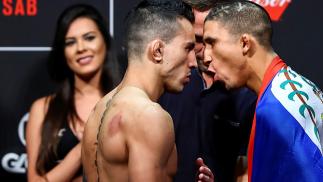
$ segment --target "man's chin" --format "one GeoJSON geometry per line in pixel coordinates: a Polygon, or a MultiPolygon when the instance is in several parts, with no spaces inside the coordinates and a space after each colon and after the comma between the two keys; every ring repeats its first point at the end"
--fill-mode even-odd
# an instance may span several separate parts
{"type": "Polygon", "coordinates": [[[236,90],[239,88],[233,87],[232,86],[227,84],[224,82],[220,80],[218,80],[214,82],[212,86],[213,87],[219,90],[232,91],[236,90]]]}
{"type": "Polygon", "coordinates": [[[184,84],[183,86],[175,87],[169,87],[165,89],[166,92],[176,94],[182,92],[184,88],[184,84]]]}

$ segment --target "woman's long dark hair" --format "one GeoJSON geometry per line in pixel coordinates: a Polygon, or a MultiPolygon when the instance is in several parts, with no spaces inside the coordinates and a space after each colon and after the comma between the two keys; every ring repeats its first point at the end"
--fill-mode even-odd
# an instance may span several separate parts
{"type": "Polygon", "coordinates": [[[45,116],[44,122],[41,133],[41,141],[40,148],[36,164],[36,169],[39,174],[44,174],[54,167],[52,162],[47,161],[56,161],[56,151],[59,139],[58,136],[59,129],[66,123],[72,121],[74,127],[74,119],[80,119],[75,107],[75,100],[74,95],[75,91],[74,84],[74,74],[67,64],[64,52],[65,46],[65,37],[72,22],[81,17],[85,17],[93,20],[96,24],[104,39],[107,49],[107,54],[100,81],[101,90],[104,94],[111,90],[120,81],[120,77],[118,65],[111,50],[111,38],[107,30],[107,26],[103,18],[95,8],[89,5],[79,4],[78,5],[74,5],[66,9],[60,16],[57,22],[55,35],[52,47],[52,50],[49,56],[48,63],[49,74],[54,81],[58,82],[60,86],[56,92],[48,101],[48,110],[45,116]]]}

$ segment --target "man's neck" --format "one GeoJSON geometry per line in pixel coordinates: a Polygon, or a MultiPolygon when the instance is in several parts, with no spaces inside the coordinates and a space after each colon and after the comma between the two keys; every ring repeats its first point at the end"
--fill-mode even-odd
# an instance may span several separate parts
{"type": "Polygon", "coordinates": [[[156,102],[162,94],[164,91],[164,87],[163,87],[161,79],[155,71],[150,68],[145,68],[145,66],[140,64],[141,65],[129,65],[122,82],[121,87],[131,86],[136,87],[144,91],[152,101],[156,102]]]}
{"type": "Polygon", "coordinates": [[[248,81],[247,82],[247,87],[248,87],[252,90],[258,94],[262,85],[263,81],[266,71],[271,63],[272,61],[277,55],[275,52],[271,51],[270,52],[268,51],[263,50],[259,51],[248,60],[250,66],[252,70],[252,73],[248,81]]]}

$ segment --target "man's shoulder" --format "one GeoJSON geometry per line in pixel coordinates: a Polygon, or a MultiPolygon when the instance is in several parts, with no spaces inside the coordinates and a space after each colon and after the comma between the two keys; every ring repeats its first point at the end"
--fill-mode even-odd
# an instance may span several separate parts
{"type": "Polygon", "coordinates": [[[154,107],[155,103],[149,97],[146,92],[139,88],[130,86],[125,86],[127,87],[120,88],[113,96],[111,105],[112,104],[118,106],[118,107],[121,106],[128,110],[133,110],[137,112],[144,110],[142,109],[149,106],[152,107],[154,107]]]}
{"type": "Polygon", "coordinates": [[[162,143],[172,142],[174,138],[174,128],[171,116],[162,108],[159,104],[151,102],[144,105],[143,104],[141,108],[137,108],[137,109],[132,118],[123,123],[124,130],[126,137],[132,141],[134,141],[131,139],[136,138],[139,140],[144,141],[150,143],[150,145],[158,146],[162,143]],[[154,141],[154,145],[153,143],[147,141],[154,141]]]}
{"type": "Polygon", "coordinates": [[[274,77],[269,85],[266,89],[260,101],[268,107],[268,103],[278,103],[282,105],[295,117],[300,117],[298,118],[304,117],[307,110],[312,113],[316,112],[319,113],[322,111],[323,103],[322,105],[323,96],[322,92],[319,87],[318,87],[312,82],[303,76],[299,74],[293,70],[289,67],[285,67],[280,70],[274,77]]]}
{"type": "Polygon", "coordinates": [[[128,117],[129,118],[125,124],[129,126],[131,127],[129,128],[135,128],[139,127],[141,129],[140,130],[144,128],[152,128],[152,126],[157,126],[161,128],[168,127],[170,127],[169,123],[172,123],[172,119],[170,115],[157,103],[149,100],[139,100],[139,99],[135,101],[128,107],[131,107],[132,111],[128,117]]]}
{"type": "Polygon", "coordinates": [[[91,113],[88,119],[86,126],[86,130],[92,130],[93,128],[97,128],[98,124],[99,125],[102,118],[114,94],[116,89],[115,89],[111,91],[98,101],[94,108],[93,108],[91,113]]]}
{"type": "Polygon", "coordinates": [[[152,102],[148,103],[146,103],[146,104],[142,110],[139,114],[140,117],[152,117],[157,119],[161,118],[162,119],[169,119],[170,116],[158,103],[152,102]]]}
{"type": "Polygon", "coordinates": [[[131,120],[137,125],[145,125],[156,124],[161,123],[161,124],[170,122],[172,120],[170,116],[158,103],[152,102],[142,102],[143,101],[134,103],[133,104],[137,106],[134,109],[134,113],[133,111],[134,116],[134,120],[131,120]]]}
{"type": "Polygon", "coordinates": [[[107,105],[108,105],[115,94],[117,93],[118,87],[115,88],[108,93],[102,98],[98,101],[93,110],[93,112],[102,112],[106,109],[107,105]]]}
{"type": "Polygon", "coordinates": [[[113,97],[110,104],[113,112],[117,112],[122,114],[123,120],[123,124],[130,125],[134,124],[137,125],[153,122],[156,122],[160,120],[171,120],[171,118],[167,112],[157,103],[152,101],[144,91],[138,88],[132,87],[124,87],[119,90],[113,97]]]}

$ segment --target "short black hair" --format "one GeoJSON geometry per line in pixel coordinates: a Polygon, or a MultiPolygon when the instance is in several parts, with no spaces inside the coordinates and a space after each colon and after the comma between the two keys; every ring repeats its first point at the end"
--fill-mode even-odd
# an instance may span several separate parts
{"type": "Polygon", "coordinates": [[[214,20],[221,23],[221,25],[225,26],[233,36],[239,36],[245,33],[252,34],[250,35],[254,36],[260,45],[267,49],[272,49],[271,45],[272,35],[272,23],[269,15],[265,9],[261,6],[255,3],[249,1],[243,0],[234,0],[236,1],[221,2],[216,4],[216,6],[211,9],[210,12],[206,18],[204,22],[214,20]]]}
{"type": "Polygon", "coordinates": [[[141,55],[145,47],[146,43],[157,37],[161,39],[166,42],[170,40],[175,36],[177,32],[180,27],[178,22],[178,18],[184,18],[193,23],[194,21],[194,16],[190,6],[180,0],[143,0],[129,13],[126,21],[127,25],[126,32],[127,36],[126,38],[126,42],[128,53],[128,57],[141,55]]]}
{"type": "Polygon", "coordinates": [[[230,1],[228,0],[182,0],[186,3],[191,6],[191,7],[196,9],[200,11],[204,11],[210,9],[216,5],[216,3],[230,1]]]}

